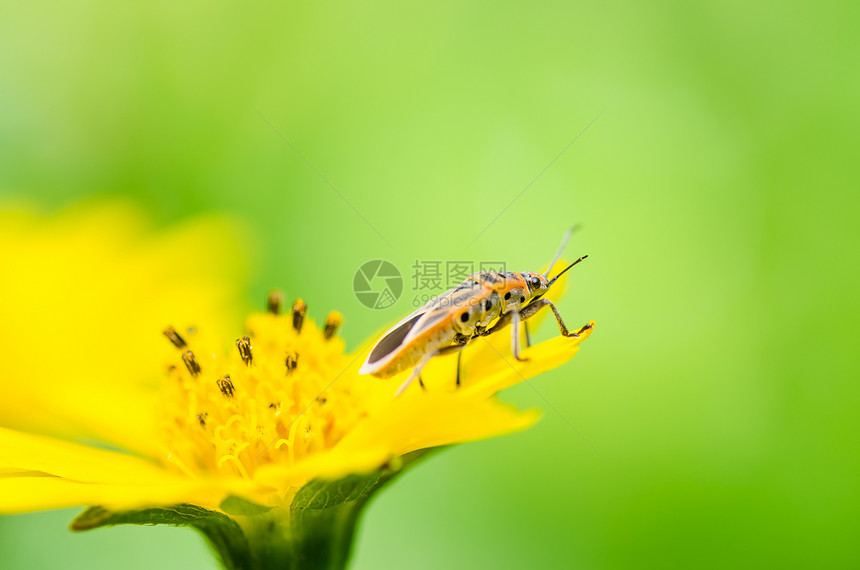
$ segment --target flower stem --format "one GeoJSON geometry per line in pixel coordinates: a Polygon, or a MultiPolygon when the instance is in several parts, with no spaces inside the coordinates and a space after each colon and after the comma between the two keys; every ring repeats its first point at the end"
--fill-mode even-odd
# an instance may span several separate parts
{"type": "Polygon", "coordinates": [[[251,516],[233,516],[241,532],[225,532],[223,525],[196,525],[220,556],[225,567],[230,570],[255,570],[266,569],[289,570],[337,570],[345,568],[348,561],[356,522],[365,501],[357,500],[326,508],[291,511],[275,508],[265,513],[251,516]]]}

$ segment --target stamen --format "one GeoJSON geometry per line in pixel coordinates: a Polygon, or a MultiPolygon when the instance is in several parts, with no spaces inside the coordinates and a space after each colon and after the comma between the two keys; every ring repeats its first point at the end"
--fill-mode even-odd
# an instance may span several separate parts
{"type": "Polygon", "coordinates": [[[284,297],[284,293],[278,290],[273,290],[268,294],[267,301],[267,311],[275,315],[280,314],[283,303],[284,297]]]}
{"type": "Polygon", "coordinates": [[[327,317],[325,322],[323,334],[325,339],[328,340],[332,338],[342,323],[342,315],[337,311],[332,311],[327,317]]]}
{"type": "Polygon", "coordinates": [[[182,359],[192,376],[196,377],[200,374],[202,370],[200,365],[197,361],[193,353],[189,350],[182,354],[182,359]]]}
{"type": "Polygon", "coordinates": [[[298,359],[299,355],[295,352],[291,352],[286,354],[285,362],[287,373],[288,375],[293,373],[296,369],[298,364],[298,359]]]}
{"type": "Polygon", "coordinates": [[[302,327],[307,311],[307,304],[300,298],[293,303],[292,307],[293,327],[297,332],[301,332],[302,327]]]}
{"type": "Polygon", "coordinates": [[[164,330],[163,333],[177,348],[184,348],[188,345],[183,338],[175,331],[174,327],[170,326],[164,330]]]}
{"type": "Polygon", "coordinates": [[[253,359],[251,342],[249,337],[246,336],[236,340],[236,344],[241,358],[244,363],[248,366],[250,366],[253,359]]]}
{"type": "Polygon", "coordinates": [[[226,374],[223,378],[216,380],[216,384],[218,385],[221,392],[224,396],[233,398],[235,390],[229,374],[226,374]]]}
{"type": "MultiPolygon", "coordinates": [[[[223,352],[218,345],[207,344],[208,337],[193,335],[184,327],[166,329],[173,332],[181,331],[185,344],[171,359],[175,368],[172,378],[179,381],[165,383],[166,404],[164,428],[169,436],[169,450],[181,463],[170,462],[173,469],[198,475],[218,470],[218,466],[232,474],[246,472],[250,477],[261,464],[294,462],[333,445],[343,437],[347,423],[339,419],[343,412],[351,418],[357,413],[328,394],[320,395],[322,379],[334,368],[342,369],[347,360],[331,340],[339,334],[342,316],[334,310],[318,328],[308,317],[306,302],[300,299],[289,305],[277,291],[269,295],[269,310],[282,312],[273,318],[272,312],[258,313],[249,318],[241,335],[232,337],[242,364],[236,360],[237,353],[223,352]],[[180,358],[189,375],[185,374],[176,355],[180,358]],[[301,354],[302,370],[297,369],[301,354]],[[301,339],[296,331],[303,331],[301,339]]],[[[169,355],[175,349],[164,346],[169,355]]]]}

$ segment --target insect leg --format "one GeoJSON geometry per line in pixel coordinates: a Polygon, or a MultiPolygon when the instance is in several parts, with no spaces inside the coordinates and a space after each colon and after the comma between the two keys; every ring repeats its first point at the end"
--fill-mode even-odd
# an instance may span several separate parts
{"type": "Polygon", "coordinates": [[[437,351],[435,355],[446,355],[454,352],[458,352],[457,366],[456,379],[456,384],[459,388],[461,382],[460,381],[460,376],[462,352],[466,345],[468,341],[464,341],[464,342],[442,348],[437,351]]]}
{"type": "Polygon", "coordinates": [[[518,361],[525,361],[529,359],[520,358],[520,327],[522,318],[519,310],[512,311],[511,324],[511,340],[513,357],[518,361]]]}
{"type": "Polygon", "coordinates": [[[396,397],[403,393],[415,378],[419,376],[423,368],[431,358],[437,355],[439,351],[433,351],[427,353],[416,365],[409,376],[401,385],[395,393],[395,397],[396,397]]]}
{"type": "Polygon", "coordinates": [[[497,322],[490,328],[483,331],[479,336],[486,336],[498,331],[502,329],[510,324],[512,319],[512,315],[514,311],[503,314],[497,322]]]}
{"type": "Polygon", "coordinates": [[[528,325],[528,323],[524,322],[522,323],[525,333],[525,345],[527,348],[531,346],[532,345],[530,337],[530,333],[528,325]]]}
{"type": "Polygon", "coordinates": [[[544,306],[549,306],[553,313],[559,326],[562,336],[569,337],[578,337],[581,332],[590,328],[587,324],[578,331],[574,332],[569,331],[554,304],[549,299],[540,299],[519,312],[519,316],[523,319],[527,319],[535,314],[544,306]]]}

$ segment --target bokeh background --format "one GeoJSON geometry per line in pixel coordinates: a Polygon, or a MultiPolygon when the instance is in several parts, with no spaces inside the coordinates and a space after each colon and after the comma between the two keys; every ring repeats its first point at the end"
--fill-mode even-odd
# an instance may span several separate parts
{"type": "MultiPolygon", "coordinates": [[[[351,347],[411,309],[408,275],[414,259],[504,259],[510,268],[531,270],[547,262],[567,226],[583,223],[568,252],[593,256],[576,270],[560,310],[573,324],[596,318],[599,327],[574,361],[531,382],[508,390],[503,399],[545,411],[543,421],[527,432],[440,452],[375,498],[360,524],[352,568],[433,568],[856,567],[860,562],[857,538],[860,377],[856,352],[858,305],[858,137],[860,118],[856,3],[698,2],[467,2],[265,3],[153,2],[136,4],[88,1],[0,3],[0,191],[4,203],[30,202],[50,213],[83,202],[123,199],[146,211],[156,231],[208,213],[226,214],[239,221],[249,274],[223,276],[243,286],[242,309],[257,307],[272,286],[306,299],[317,320],[334,308],[346,314],[343,335],[351,347]],[[369,311],[352,296],[352,276],[359,264],[378,257],[393,261],[407,276],[407,292],[391,310],[369,311]]],[[[187,529],[132,527],[74,535],[66,530],[75,510],[0,518],[0,565],[4,568],[214,568],[203,541],[187,529]]],[[[538,336],[556,334],[549,321],[538,336]]]]}

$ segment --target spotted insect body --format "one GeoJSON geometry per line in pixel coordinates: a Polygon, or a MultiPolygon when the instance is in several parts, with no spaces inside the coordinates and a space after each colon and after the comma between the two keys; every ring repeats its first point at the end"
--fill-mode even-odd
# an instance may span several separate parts
{"type": "MultiPolygon", "coordinates": [[[[401,385],[396,394],[402,393],[419,374],[426,363],[433,357],[460,351],[475,338],[496,332],[508,325],[512,325],[512,348],[515,359],[520,360],[519,329],[521,322],[532,316],[542,307],[550,306],[563,336],[578,336],[578,332],[569,332],[554,305],[542,297],[562,274],[588,256],[582,256],[550,280],[545,274],[530,272],[509,272],[483,271],[471,275],[461,283],[432,300],[394,325],[375,343],[359,373],[388,378],[412,367],[412,373],[401,385]]],[[[550,268],[556,263],[570,235],[570,230],[566,235],[550,268]]],[[[459,386],[459,359],[457,379],[459,386]]]]}

